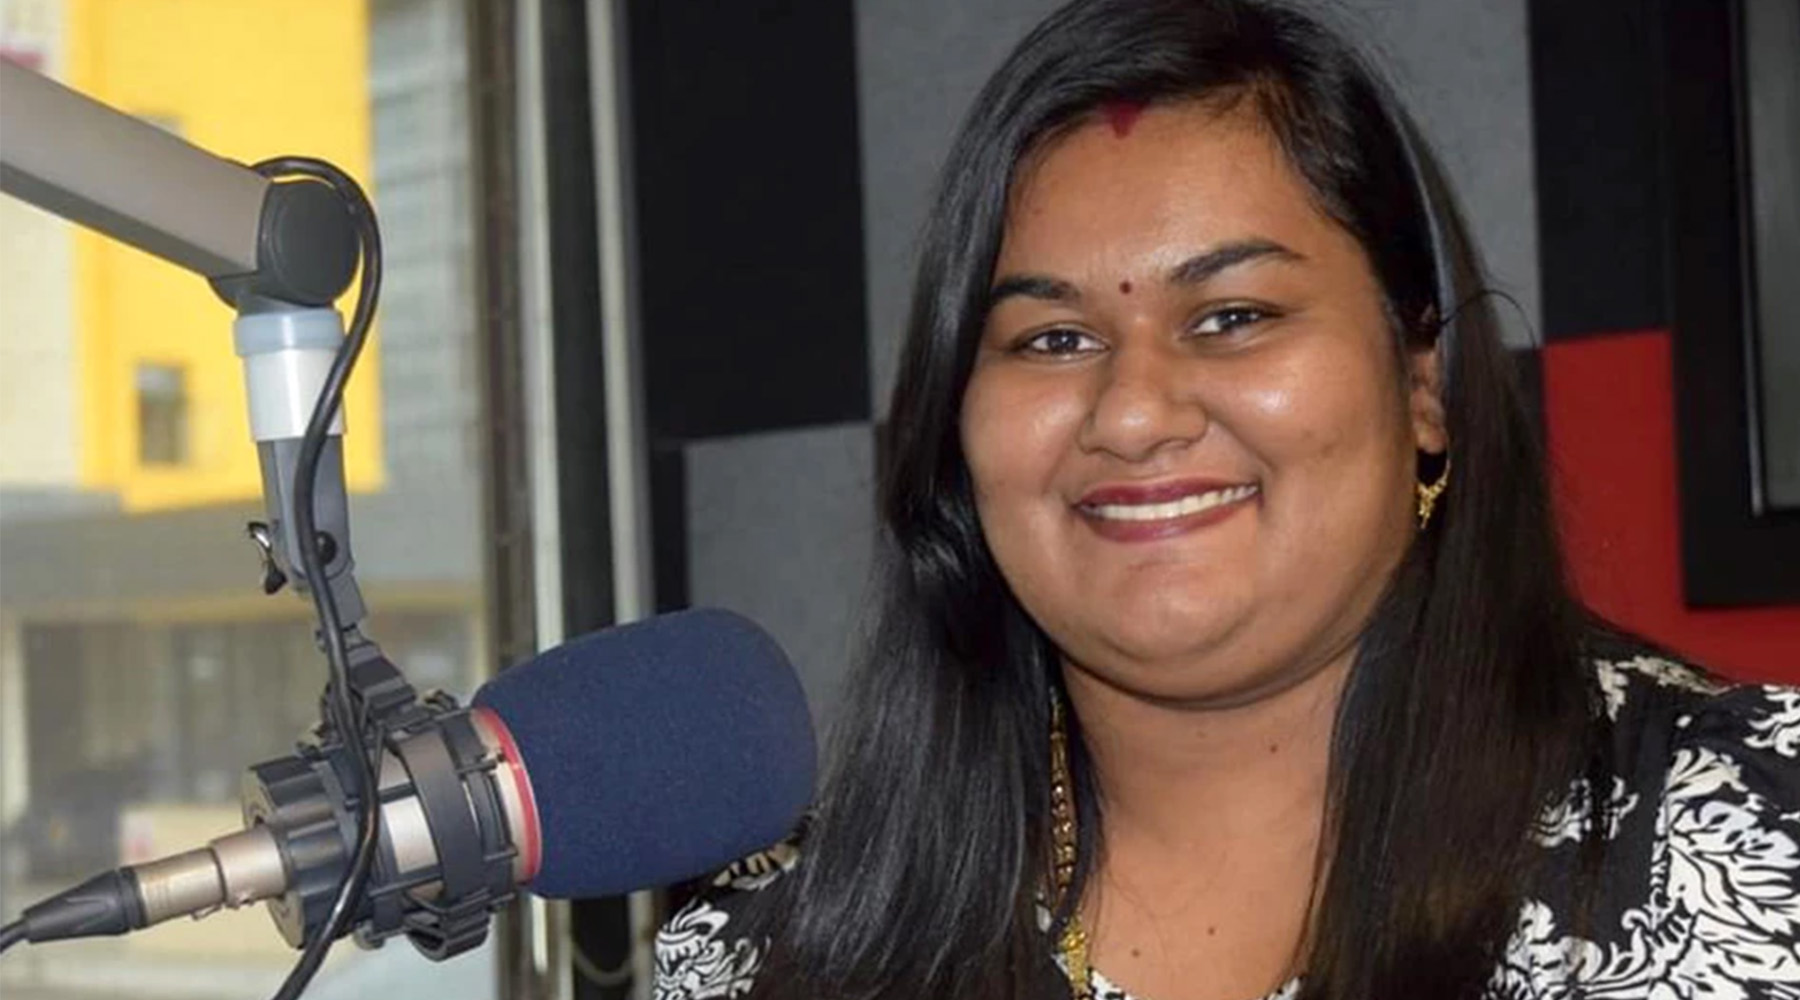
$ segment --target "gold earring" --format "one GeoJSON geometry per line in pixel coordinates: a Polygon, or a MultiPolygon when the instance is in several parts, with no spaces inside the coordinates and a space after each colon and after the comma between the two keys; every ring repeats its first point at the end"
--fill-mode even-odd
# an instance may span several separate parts
{"type": "MultiPolygon", "coordinates": [[[[1052,847],[1052,875],[1055,889],[1054,906],[1059,909],[1064,906],[1073,883],[1078,854],[1078,838],[1072,781],[1068,764],[1066,729],[1060,697],[1053,694],[1050,744],[1052,847]]],[[[1089,1000],[1093,997],[1086,936],[1077,913],[1071,910],[1058,944],[1070,985],[1073,1000],[1089,1000]]]]}
{"type": "Polygon", "coordinates": [[[1421,531],[1427,527],[1439,497],[1447,487],[1450,478],[1451,460],[1447,453],[1444,458],[1444,464],[1436,480],[1430,484],[1415,482],[1415,488],[1417,496],[1417,518],[1421,531]]]}

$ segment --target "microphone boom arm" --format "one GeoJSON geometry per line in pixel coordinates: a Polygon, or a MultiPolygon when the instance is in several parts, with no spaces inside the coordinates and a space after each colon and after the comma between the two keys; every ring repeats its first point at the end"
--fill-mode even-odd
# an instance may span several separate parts
{"type": "MultiPolygon", "coordinates": [[[[264,590],[271,593],[290,577],[305,586],[293,507],[293,484],[300,440],[343,330],[332,303],[349,288],[360,255],[356,224],[348,204],[328,185],[317,180],[275,181],[15,64],[0,58],[0,190],[49,212],[158,257],[208,280],[217,294],[240,314],[235,328],[238,353],[244,360],[253,436],[257,439],[268,523],[250,529],[265,558],[264,590]]],[[[313,495],[326,579],[349,630],[365,616],[365,607],[354,579],[340,438],[344,423],[340,412],[322,458],[313,495]]]]}

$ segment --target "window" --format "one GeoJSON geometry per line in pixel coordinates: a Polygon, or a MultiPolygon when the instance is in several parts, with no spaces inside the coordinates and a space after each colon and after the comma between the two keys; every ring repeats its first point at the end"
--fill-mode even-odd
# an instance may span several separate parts
{"type": "Polygon", "coordinates": [[[138,417],[138,458],[142,465],[180,465],[187,461],[187,397],[183,371],[179,366],[141,363],[137,367],[135,382],[138,417]]]}
{"type": "MultiPolygon", "coordinates": [[[[310,605],[290,589],[267,597],[244,523],[264,519],[261,480],[231,334],[233,316],[200,278],[0,195],[0,920],[96,871],[188,850],[240,826],[239,785],[245,768],[289,752],[316,718],[327,666],[314,645],[310,605]]],[[[345,454],[358,578],[371,613],[364,629],[422,692],[437,687],[465,697],[488,672],[481,491],[480,352],[476,344],[463,0],[234,0],[229,4],[127,0],[0,0],[0,53],[105,101],[242,163],[288,153],[323,157],[350,171],[370,192],[381,219],[387,277],[375,336],[349,387],[345,454]]],[[[0,996],[60,1000],[116,995],[198,1000],[270,996],[295,960],[261,906],[169,923],[127,937],[53,943],[0,960],[0,996]]],[[[402,941],[369,953],[342,942],[307,994],[313,1000],[485,1000],[496,993],[491,946],[437,966],[402,941]]]]}

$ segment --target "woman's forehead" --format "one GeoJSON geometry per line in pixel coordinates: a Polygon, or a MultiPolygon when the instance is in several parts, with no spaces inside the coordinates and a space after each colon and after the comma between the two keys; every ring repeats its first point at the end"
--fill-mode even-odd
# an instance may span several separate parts
{"type": "Polygon", "coordinates": [[[1169,266],[1204,247],[1247,239],[1273,240],[1306,256],[1338,247],[1349,236],[1321,211],[1309,187],[1290,163],[1277,138],[1247,100],[1225,109],[1198,103],[1153,105],[1134,114],[1097,114],[1053,139],[1023,163],[1012,193],[996,275],[1015,269],[1080,271],[1093,268],[1169,266]]]}

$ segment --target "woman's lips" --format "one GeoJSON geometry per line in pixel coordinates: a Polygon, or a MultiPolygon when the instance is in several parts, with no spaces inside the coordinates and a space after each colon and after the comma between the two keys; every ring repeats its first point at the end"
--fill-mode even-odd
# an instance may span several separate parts
{"type": "Polygon", "coordinates": [[[1260,496],[1258,484],[1189,480],[1162,484],[1106,486],[1089,492],[1075,505],[1075,510],[1097,534],[1114,541],[1149,541],[1175,536],[1221,522],[1260,496]]]}

